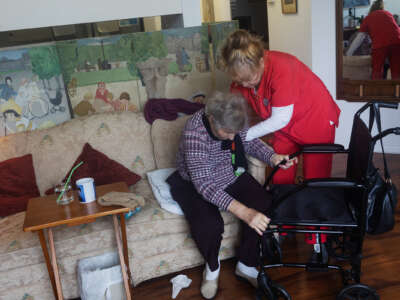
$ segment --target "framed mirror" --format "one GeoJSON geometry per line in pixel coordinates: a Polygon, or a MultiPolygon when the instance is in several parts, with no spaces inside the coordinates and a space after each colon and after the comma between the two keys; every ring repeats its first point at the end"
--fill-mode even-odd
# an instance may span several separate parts
{"type": "MultiPolygon", "coordinates": [[[[374,44],[368,33],[361,34],[358,38],[359,32],[365,30],[368,21],[365,21],[375,0],[336,0],[336,41],[337,53],[336,57],[337,71],[337,99],[359,102],[374,100],[380,100],[400,102],[400,78],[397,77],[396,73],[392,76],[390,62],[387,57],[383,64],[382,72],[377,73],[377,68],[372,69],[372,49],[374,44]]],[[[385,14],[395,21],[400,31],[400,22],[399,17],[396,21],[396,15],[400,16],[400,1],[398,0],[383,0],[385,14]]],[[[396,52],[400,57],[400,48],[396,48],[396,52]]]]}

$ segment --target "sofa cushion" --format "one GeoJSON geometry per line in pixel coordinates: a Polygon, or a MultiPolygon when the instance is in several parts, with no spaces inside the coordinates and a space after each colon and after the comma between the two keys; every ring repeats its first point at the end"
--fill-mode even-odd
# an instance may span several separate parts
{"type": "Polygon", "coordinates": [[[131,112],[122,112],[120,113],[112,113],[96,114],[85,117],[73,119],[64,123],[48,129],[30,131],[28,136],[27,153],[32,153],[34,166],[39,190],[42,195],[48,189],[61,181],[67,173],[82,150],[85,143],[89,143],[93,147],[142,177],[148,171],[155,169],[155,165],[153,155],[153,148],[150,135],[150,125],[145,120],[142,114],[131,112]]]}
{"type": "MultiPolygon", "coordinates": [[[[110,159],[107,155],[95,149],[88,143],[86,143],[83,148],[81,153],[64,177],[63,181],[66,181],[73,167],[82,162],[84,163],[76,169],[72,175],[70,183],[76,188],[75,183],[79,178],[92,177],[96,185],[104,185],[124,181],[129,186],[134,184],[139,181],[141,177],[114,160],[110,159]]],[[[53,189],[48,189],[45,194],[49,194],[53,193],[53,189]]]]}
{"type": "Polygon", "coordinates": [[[31,153],[23,156],[9,159],[0,163],[0,216],[2,217],[26,210],[27,203],[30,198],[39,196],[39,191],[36,182],[31,153]]]}
{"type": "Polygon", "coordinates": [[[151,128],[151,136],[153,144],[154,150],[154,156],[157,169],[170,168],[176,166],[176,154],[178,151],[181,134],[186,123],[190,116],[184,116],[172,121],[168,121],[160,119],[155,120],[151,128]]]}

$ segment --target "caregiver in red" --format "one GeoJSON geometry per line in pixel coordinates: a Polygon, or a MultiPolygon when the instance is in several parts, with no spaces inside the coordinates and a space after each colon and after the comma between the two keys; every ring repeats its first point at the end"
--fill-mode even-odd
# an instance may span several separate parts
{"type": "Polygon", "coordinates": [[[351,56],[360,45],[367,34],[369,35],[372,41],[372,50],[371,54],[372,58],[372,79],[383,79],[384,75],[384,68],[385,60],[388,59],[391,72],[391,79],[400,79],[400,27],[398,26],[394,17],[389,11],[384,10],[384,5],[383,0],[376,0],[371,6],[368,16],[363,21],[355,39],[354,39],[346,53],[346,55],[351,56]]]}
{"type": "MultiPolygon", "coordinates": [[[[230,90],[239,92],[243,95],[253,109],[263,120],[249,129],[246,140],[251,140],[274,132],[272,143],[275,153],[295,153],[303,144],[326,143],[333,143],[335,138],[335,129],[338,125],[340,110],[323,83],[308,67],[295,57],[289,54],[281,52],[264,50],[263,41],[244,30],[237,30],[230,35],[222,49],[221,55],[227,71],[231,75],[233,82],[230,90]]],[[[330,177],[332,162],[332,154],[303,154],[303,170],[305,179],[321,177],[330,177]]],[[[275,184],[293,184],[296,172],[296,166],[285,170],[279,170],[275,175],[273,180],[275,184]]]]}

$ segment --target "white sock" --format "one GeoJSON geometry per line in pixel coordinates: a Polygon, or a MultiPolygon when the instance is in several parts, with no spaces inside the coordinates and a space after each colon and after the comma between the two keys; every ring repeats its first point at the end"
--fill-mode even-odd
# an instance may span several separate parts
{"type": "Polygon", "coordinates": [[[246,275],[250,277],[257,278],[258,274],[258,270],[254,267],[250,267],[246,265],[239,261],[237,262],[236,268],[246,275]]]}
{"type": "Polygon", "coordinates": [[[209,267],[208,263],[206,263],[206,268],[205,266],[206,274],[206,280],[216,280],[214,279],[218,278],[220,271],[220,262],[218,257],[218,267],[215,271],[211,271],[209,267]]]}

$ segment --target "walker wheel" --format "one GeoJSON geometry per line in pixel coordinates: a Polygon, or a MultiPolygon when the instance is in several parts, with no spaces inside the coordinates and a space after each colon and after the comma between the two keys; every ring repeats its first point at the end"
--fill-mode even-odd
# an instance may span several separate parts
{"type": "Polygon", "coordinates": [[[266,289],[257,289],[256,294],[256,300],[292,300],[292,299],[289,293],[280,285],[272,281],[270,281],[270,286],[266,289]]]}
{"type": "Polygon", "coordinates": [[[378,294],[377,294],[375,290],[366,285],[360,284],[353,284],[347,286],[343,288],[339,294],[338,294],[336,299],[339,300],[355,300],[353,299],[362,300],[379,300],[380,298],[378,294]]]}

